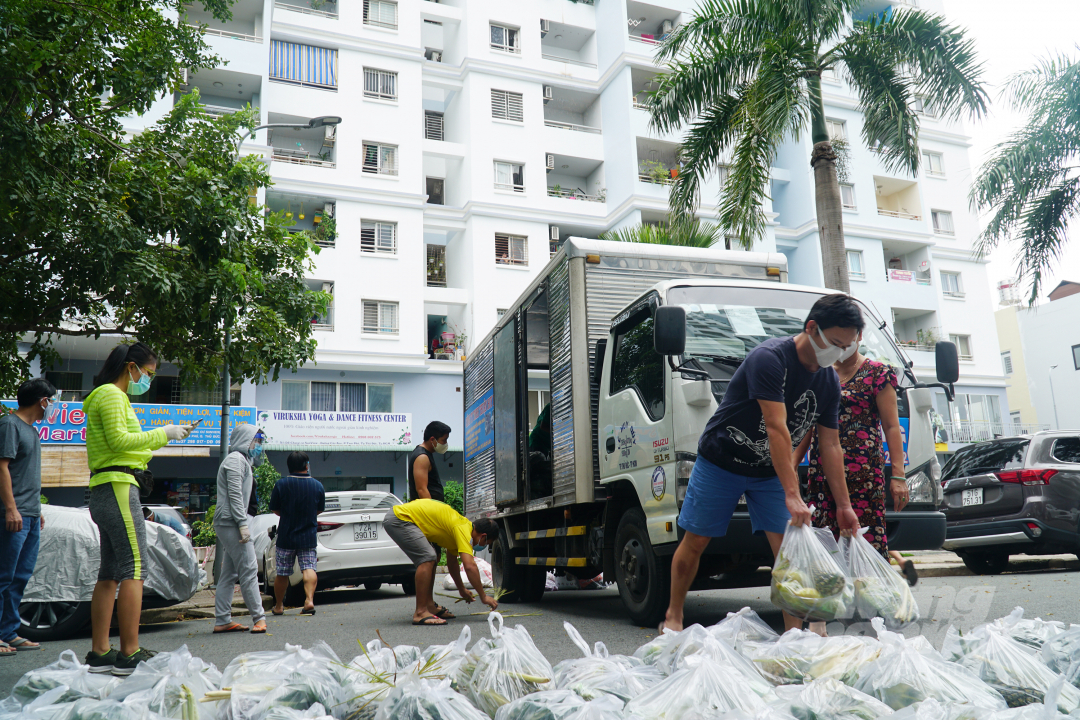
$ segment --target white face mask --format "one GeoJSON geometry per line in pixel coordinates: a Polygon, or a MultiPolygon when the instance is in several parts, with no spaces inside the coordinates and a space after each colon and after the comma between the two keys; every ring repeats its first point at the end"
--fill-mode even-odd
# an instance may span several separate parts
{"type": "MultiPolygon", "coordinates": [[[[819,347],[812,340],[812,344],[818,365],[822,367],[829,367],[842,358],[846,349],[832,345],[823,335],[819,325],[817,328],[817,335],[825,347],[823,348],[819,347]]],[[[853,346],[857,346],[853,342],[853,346]]]]}
{"type": "Polygon", "coordinates": [[[437,443],[433,451],[439,454],[445,454],[448,449],[448,444],[442,443],[437,443]]]}
{"type": "Polygon", "coordinates": [[[860,345],[860,341],[857,340],[847,348],[843,350],[839,359],[838,362],[844,362],[856,354],[860,345]]]}

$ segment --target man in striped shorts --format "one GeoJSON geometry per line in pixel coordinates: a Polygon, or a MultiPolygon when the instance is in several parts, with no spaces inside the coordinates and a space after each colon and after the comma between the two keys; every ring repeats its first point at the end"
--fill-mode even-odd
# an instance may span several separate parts
{"type": "Polygon", "coordinates": [[[313,596],[317,582],[316,566],[317,558],[317,531],[318,515],[325,510],[325,491],[322,484],[309,475],[309,456],[303,452],[292,452],[286,460],[290,475],[277,482],[273,489],[269,505],[270,510],[280,517],[277,530],[275,596],[276,603],[272,611],[274,615],[282,615],[285,594],[289,586],[289,577],[297,560],[302,571],[305,594],[305,603],[301,614],[315,615],[313,596]]]}

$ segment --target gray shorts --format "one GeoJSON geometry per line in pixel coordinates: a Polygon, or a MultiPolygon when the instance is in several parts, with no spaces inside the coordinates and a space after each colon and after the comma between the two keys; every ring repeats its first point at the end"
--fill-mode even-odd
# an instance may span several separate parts
{"type": "Polygon", "coordinates": [[[98,580],[124,581],[129,580],[143,580],[146,576],[146,532],[138,485],[126,482],[106,482],[91,489],[90,494],[89,508],[92,519],[98,525],[100,540],[100,564],[98,580]]]}
{"type": "Polygon", "coordinates": [[[441,549],[429,541],[416,524],[399,519],[392,511],[387,511],[383,523],[383,529],[417,567],[428,562],[438,562],[440,555],[441,549]]]}

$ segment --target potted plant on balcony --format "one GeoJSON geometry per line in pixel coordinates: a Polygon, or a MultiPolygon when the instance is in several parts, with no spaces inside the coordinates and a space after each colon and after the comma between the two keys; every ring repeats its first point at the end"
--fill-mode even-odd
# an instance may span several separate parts
{"type": "Polygon", "coordinates": [[[647,176],[649,182],[656,184],[662,184],[669,179],[669,173],[664,167],[662,163],[655,161],[648,160],[642,162],[640,166],[641,174],[647,176]]]}

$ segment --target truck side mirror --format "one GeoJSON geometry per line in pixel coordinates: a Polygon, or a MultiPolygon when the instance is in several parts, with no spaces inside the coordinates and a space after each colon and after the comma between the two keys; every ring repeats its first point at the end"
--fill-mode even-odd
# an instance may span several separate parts
{"type": "Polygon", "coordinates": [[[656,308],[654,319],[654,350],[659,354],[667,356],[681,355],[685,352],[686,336],[686,318],[685,309],[680,306],[669,305],[656,308]]]}
{"type": "Polygon", "coordinates": [[[935,347],[936,373],[938,382],[946,384],[951,384],[959,381],[959,361],[958,357],[957,346],[951,342],[943,341],[936,343],[935,347]]]}
{"type": "Polygon", "coordinates": [[[602,378],[602,373],[606,352],[607,338],[603,338],[596,341],[595,348],[595,355],[592,373],[592,383],[596,386],[600,385],[602,378]]]}

